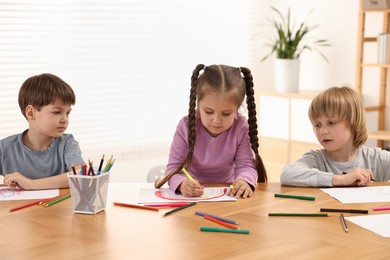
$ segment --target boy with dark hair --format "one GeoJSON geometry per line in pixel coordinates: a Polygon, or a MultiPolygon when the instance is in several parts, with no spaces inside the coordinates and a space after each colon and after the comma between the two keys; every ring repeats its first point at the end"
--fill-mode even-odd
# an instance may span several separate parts
{"type": "Polygon", "coordinates": [[[76,100],[75,95],[71,87],[59,77],[51,74],[42,74],[28,78],[22,85],[19,92],[19,105],[22,113],[28,122],[29,128],[22,133],[10,136],[0,140],[0,174],[4,176],[4,184],[11,187],[17,187],[28,190],[40,189],[61,188],[69,187],[66,173],[70,171],[73,165],[76,169],[80,168],[83,162],[80,148],[78,143],[71,134],[65,134],[69,121],[69,115],[76,100]]]}

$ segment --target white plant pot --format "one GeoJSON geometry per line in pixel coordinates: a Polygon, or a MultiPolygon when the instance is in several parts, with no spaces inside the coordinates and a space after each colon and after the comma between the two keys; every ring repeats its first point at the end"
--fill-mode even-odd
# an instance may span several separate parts
{"type": "Polygon", "coordinates": [[[299,73],[300,63],[299,59],[274,59],[274,82],[277,92],[299,92],[299,73]]]}

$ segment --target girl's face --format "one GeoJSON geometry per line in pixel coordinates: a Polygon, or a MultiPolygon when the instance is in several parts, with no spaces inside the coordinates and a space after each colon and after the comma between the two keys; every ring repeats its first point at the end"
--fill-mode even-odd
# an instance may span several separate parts
{"type": "Polygon", "coordinates": [[[233,98],[232,97],[232,93],[221,93],[211,92],[204,96],[198,103],[201,121],[203,125],[210,135],[215,137],[231,127],[233,123],[237,113],[238,107],[233,98]]]}
{"type": "Polygon", "coordinates": [[[42,107],[40,111],[35,110],[33,122],[33,126],[36,133],[52,138],[60,137],[64,133],[68,126],[69,120],[69,116],[71,109],[71,105],[65,104],[59,100],[55,100],[54,102],[46,106],[42,107]]]}
{"type": "Polygon", "coordinates": [[[348,124],[345,120],[340,120],[336,117],[329,117],[322,114],[313,124],[315,134],[318,140],[322,146],[326,149],[328,153],[347,152],[353,150],[353,137],[348,124]]]}

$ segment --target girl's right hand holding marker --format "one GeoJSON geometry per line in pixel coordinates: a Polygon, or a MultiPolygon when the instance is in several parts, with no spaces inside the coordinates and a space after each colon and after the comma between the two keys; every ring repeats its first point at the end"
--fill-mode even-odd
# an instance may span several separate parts
{"type": "Polygon", "coordinates": [[[200,183],[195,179],[192,181],[188,179],[185,179],[181,184],[179,188],[180,191],[183,196],[190,197],[198,197],[203,195],[204,191],[204,187],[200,185],[200,183]]]}
{"type": "Polygon", "coordinates": [[[343,175],[333,175],[332,184],[334,186],[365,186],[370,182],[372,178],[372,174],[370,170],[366,169],[355,169],[343,175]]]}

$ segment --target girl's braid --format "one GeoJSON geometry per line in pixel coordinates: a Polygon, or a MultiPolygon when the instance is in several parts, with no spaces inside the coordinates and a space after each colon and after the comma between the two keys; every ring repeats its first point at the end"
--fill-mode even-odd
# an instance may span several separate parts
{"type": "Polygon", "coordinates": [[[249,136],[252,150],[254,151],[255,157],[255,162],[258,174],[258,182],[267,182],[267,176],[264,164],[259,154],[258,150],[259,146],[258,131],[256,112],[256,107],[254,95],[254,89],[253,78],[250,70],[244,67],[240,67],[240,70],[243,74],[246,86],[246,99],[248,112],[249,136]]]}
{"type": "Polygon", "coordinates": [[[197,88],[197,83],[201,69],[205,69],[205,65],[201,64],[200,64],[198,65],[197,65],[193,72],[191,79],[191,84],[190,97],[188,113],[188,144],[189,150],[185,160],[183,163],[183,166],[188,169],[191,163],[195,144],[196,138],[196,114],[197,88]]]}

